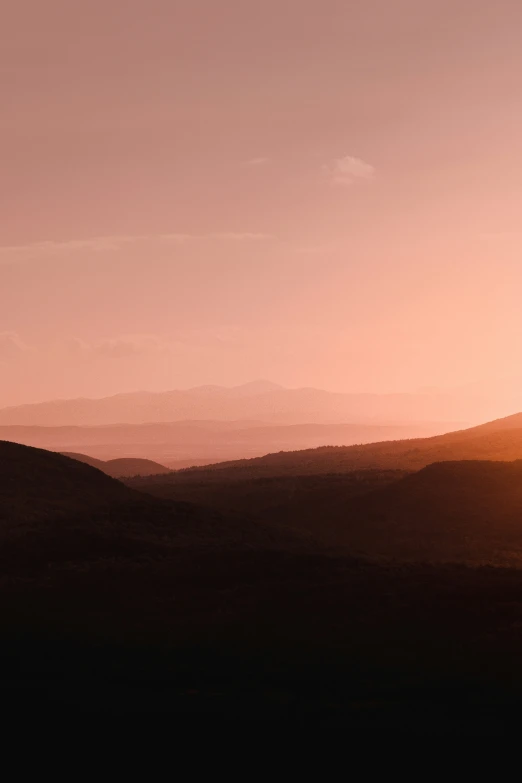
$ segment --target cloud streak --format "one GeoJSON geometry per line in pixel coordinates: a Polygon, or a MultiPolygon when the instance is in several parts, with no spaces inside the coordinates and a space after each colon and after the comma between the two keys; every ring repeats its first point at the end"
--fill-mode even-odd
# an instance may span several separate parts
{"type": "Polygon", "coordinates": [[[14,332],[9,332],[0,332],[0,361],[10,361],[26,354],[30,349],[28,345],[14,332]]]}
{"type": "Polygon", "coordinates": [[[375,167],[359,158],[347,155],[341,158],[335,159],[332,164],[326,167],[326,171],[335,185],[346,186],[353,184],[357,180],[373,180],[376,172],[375,167]]]}
{"type": "Polygon", "coordinates": [[[101,253],[118,251],[130,246],[142,244],[169,245],[180,246],[201,241],[257,241],[275,239],[271,234],[248,232],[216,232],[207,234],[188,234],[178,233],[123,235],[113,235],[79,239],[42,241],[23,245],[0,246],[0,265],[20,261],[37,260],[41,258],[56,257],[77,253],[101,253]]]}
{"type": "Polygon", "coordinates": [[[259,241],[273,239],[272,235],[261,233],[251,233],[247,232],[245,233],[228,232],[224,233],[219,233],[210,235],[211,238],[234,241],[259,241]]]}
{"type": "Polygon", "coordinates": [[[271,160],[267,157],[257,157],[244,161],[244,166],[251,168],[258,168],[267,165],[271,160]]]}

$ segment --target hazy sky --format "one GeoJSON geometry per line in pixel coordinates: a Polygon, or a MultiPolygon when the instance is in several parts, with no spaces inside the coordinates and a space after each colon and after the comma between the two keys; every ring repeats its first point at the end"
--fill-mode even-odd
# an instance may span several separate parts
{"type": "Polygon", "coordinates": [[[515,0],[157,0],[3,0],[0,9],[0,209],[0,404],[82,395],[99,396],[123,390],[185,387],[202,383],[236,384],[263,376],[290,386],[307,385],[350,391],[397,391],[429,386],[448,387],[518,374],[522,347],[522,2],[515,0]]]}

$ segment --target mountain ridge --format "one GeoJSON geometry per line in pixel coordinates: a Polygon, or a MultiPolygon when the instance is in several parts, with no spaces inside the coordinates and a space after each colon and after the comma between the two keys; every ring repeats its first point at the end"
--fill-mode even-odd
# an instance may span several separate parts
{"type": "MultiPolygon", "coordinates": [[[[50,401],[0,409],[0,424],[12,424],[56,426],[77,424],[96,425],[123,423],[133,424],[162,421],[175,421],[200,419],[225,420],[254,420],[275,424],[301,424],[305,422],[333,424],[349,421],[356,423],[394,424],[415,423],[426,421],[469,421],[469,400],[445,393],[400,393],[386,394],[333,392],[307,387],[293,389],[281,387],[270,382],[255,382],[238,387],[202,387],[186,390],[173,390],[162,392],[130,392],[97,399],[82,398],[50,401]]],[[[480,418],[487,419],[486,410],[480,418]]]]}

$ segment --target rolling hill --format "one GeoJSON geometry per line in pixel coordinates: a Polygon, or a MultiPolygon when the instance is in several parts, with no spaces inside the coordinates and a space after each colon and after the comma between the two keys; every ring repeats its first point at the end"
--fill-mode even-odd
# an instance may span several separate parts
{"type": "MultiPolygon", "coordinates": [[[[353,529],[359,525],[363,538],[374,541],[374,551],[412,560],[449,560],[472,563],[488,562],[498,565],[522,565],[522,460],[507,462],[473,461],[435,463],[376,492],[354,499],[349,509],[349,526],[353,529]]],[[[353,536],[350,532],[345,540],[353,536]]]]}
{"type": "Polygon", "coordinates": [[[520,567],[522,563],[522,460],[511,462],[471,461],[435,463],[413,473],[398,470],[380,471],[357,471],[349,473],[229,479],[221,476],[222,471],[200,472],[200,481],[196,480],[198,471],[183,471],[173,475],[130,480],[129,485],[158,497],[189,501],[220,510],[223,514],[238,513],[248,518],[310,534],[315,541],[351,555],[373,558],[391,558],[399,561],[456,562],[476,565],[485,563],[520,567]]]}
{"type": "Polygon", "coordinates": [[[218,512],[189,503],[160,500],[130,488],[92,466],[60,454],[0,441],[0,542],[2,546],[1,562],[7,567],[27,556],[41,561],[59,551],[59,560],[69,557],[73,561],[93,560],[103,555],[119,558],[149,554],[166,556],[172,549],[189,547],[246,548],[288,548],[305,543],[305,538],[254,521],[252,525],[236,514],[225,516],[218,512]]]}
{"type": "Polygon", "coordinates": [[[67,515],[73,516],[105,507],[132,501],[139,495],[90,466],[62,455],[0,440],[0,520],[5,521],[23,521],[27,522],[67,515]]]}
{"type": "Polygon", "coordinates": [[[175,473],[169,480],[174,481],[201,481],[205,475],[211,480],[272,477],[288,475],[314,475],[332,473],[343,473],[359,470],[418,470],[434,462],[469,460],[495,460],[506,461],[522,459],[522,413],[475,427],[428,438],[410,439],[340,447],[327,446],[315,449],[270,454],[257,458],[224,462],[214,465],[187,469],[179,480],[175,473]],[[217,476],[210,477],[215,471],[217,476]]]}
{"type": "Polygon", "coordinates": [[[338,540],[351,546],[361,547],[377,555],[415,561],[448,561],[477,564],[485,563],[520,567],[522,563],[522,460],[510,462],[476,461],[435,463],[380,490],[353,499],[346,507],[345,522],[337,515],[338,525],[337,530],[338,540]]]}
{"type": "Polygon", "coordinates": [[[323,519],[336,507],[343,514],[347,503],[353,498],[390,485],[410,474],[406,471],[357,471],[339,474],[280,476],[264,478],[220,479],[219,472],[203,473],[200,480],[190,471],[182,471],[170,476],[135,477],[124,480],[128,486],[160,498],[194,503],[205,507],[218,509],[225,513],[232,511],[243,514],[246,518],[254,516],[269,518],[272,524],[305,528],[304,519],[317,520],[317,530],[322,534],[323,519]]]}

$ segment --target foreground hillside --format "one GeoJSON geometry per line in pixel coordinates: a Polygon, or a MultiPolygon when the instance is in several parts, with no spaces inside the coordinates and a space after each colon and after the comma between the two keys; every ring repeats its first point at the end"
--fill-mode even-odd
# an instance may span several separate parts
{"type": "Polygon", "coordinates": [[[376,553],[412,560],[465,562],[475,564],[483,563],[522,566],[522,460],[511,462],[494,462],[472,461],[437,463],[367,496],[355,498],[348,510],[345,532],[339,528],[339,538],[346,543],[372,549],[376,553]]]}
{"type": "Polygon", "coordinates": [[[256,520],[248,524],[234,513],[228,516],[189,503],[162,501],[128,488],[93,467],[62,455],[0,441],[0,560],[3,567],[10,572],[26,568],[31,571],[35,563],[60,566],[67,562],[98,564],[109,557],[124,566],[144,557],[164,557],[175,549],[191,547],[246,548],[288,548],[306,546],[306,538],[260,524],[256,520]]]}
{"type": "Polygon", "coordinates": [[[161,713],[216,730],[217,721],[249,722],[284,721],[287,726],[337,725],[361,731],[394,733],[519,732],[522,699],[520,609],[516,598],[522,591],[521,571],[413,565],[403,569],[330,558],[291,557],[276,553],[247,552],[217,556],[210,553],[144,563],[130,569],[113,565],[86,569],[68,565],[24,582],[4,584],[0,597],[2,617],[0,658],[3,707],[10,716],[24,714],[74,716],[80,712],[120,715],[161,713]]]}
{"type": "Polygon", "coordinates": [[[61,455],[0,440],[0,521],[37,520],[67,514],[74,516],[85,511],[131,501],[138,495],[92,467],[61,455]]]}
{"type": "Polygon", "coordinates": [[[472,428],[428,438],[392,441],[344,447],[333,447],[327,446],[317,449],[271,454],[255,459],[226,462],[187,470],[184,482],[191,473],[194,481],[200,481],[203,476],[210,476],[210,471],[219,471],[220,480],[227,479],[271,477],[289,475],[313,475],[361,470],[418,470],[434,462],[470,460],[497,460],[504,461],[522,459],[522,413],[472,428]]]}

